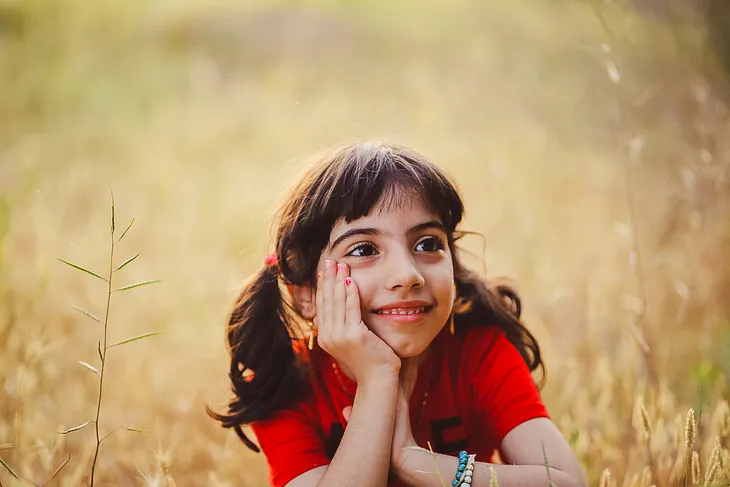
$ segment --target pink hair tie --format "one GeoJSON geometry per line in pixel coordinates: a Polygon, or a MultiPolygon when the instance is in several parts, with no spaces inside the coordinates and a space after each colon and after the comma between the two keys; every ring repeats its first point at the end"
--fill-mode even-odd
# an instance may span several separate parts
{"type": "Polygon", "coordinates": [[[278,263],[276,252],[272,252],[272,253],[268,255],[264,261],[266,265],[277,265],[278,263]]]}

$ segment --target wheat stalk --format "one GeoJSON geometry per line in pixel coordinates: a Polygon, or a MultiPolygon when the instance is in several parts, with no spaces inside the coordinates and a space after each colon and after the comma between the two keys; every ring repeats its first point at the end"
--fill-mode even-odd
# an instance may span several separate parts
{"type": "Polygon", "coordinates": [[[696,486],[699,482],[701,470],[700,467],[699,456],[698,452],[694,451],[696,452],[692,452],[691,461],[691,474],[692,484],[696,486]]]}

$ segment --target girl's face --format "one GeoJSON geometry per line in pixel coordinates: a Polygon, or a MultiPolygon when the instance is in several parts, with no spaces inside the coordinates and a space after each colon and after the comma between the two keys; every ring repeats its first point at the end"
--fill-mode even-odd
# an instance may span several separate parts
{"type": "Polygon", "coordinates": [[[384,341],[402,358],[414,357],[424,352],[446,323],[453,308],[455,292],[452,257],[447,241],[447,234],[438,217],[424,206],[419,197],[405,199],[404,204],[385,206],[379,204],[366,216],[349,223],[340,220],[331,231],[329,242],[320,259],[319,268],[323,270],[326,259],[349,265],[351,277],[359,287],[362,318],[367,327],[384,341]]]}

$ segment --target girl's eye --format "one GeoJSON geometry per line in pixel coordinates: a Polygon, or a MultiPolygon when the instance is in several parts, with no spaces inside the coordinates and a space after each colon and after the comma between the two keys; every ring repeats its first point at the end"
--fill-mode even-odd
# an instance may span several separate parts
{"type": "Polygon", "coordinates": [[[373,245],[369,243],[359,243],[351,250],[346,254],[347,256],[360,257],[368,257],[376,254],[377,251],[373,245]]]}
{"type": "Polygon", "coordinates": [[[435,252],[441,250],[443,250],[444,246],[442,242],[438,238],[434,237],[427,237],[419,242],[416,246],[416,251],[431,252],[435,252]]]}

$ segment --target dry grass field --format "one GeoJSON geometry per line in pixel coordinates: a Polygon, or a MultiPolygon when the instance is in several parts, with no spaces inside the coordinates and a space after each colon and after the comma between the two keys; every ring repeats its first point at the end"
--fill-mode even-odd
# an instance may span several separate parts
{"type": "Polygon", "coordinates": [[[58,257],[107,276],[110,264],[110,187],[114,193],[117,238],[134,217],[135,223],[114,249],[115,268],[139,252],[139,257],[114,274],[114,288],[155,278],[162,282],[110,294],[107,345],[153,331],[163,333],[106,350],[99,435],[121,427],[102,442],[96,463],[95,486],[266,486],[266,463],[205,415],[205,404],[221,409],[228,398],[227,357],[223,334],[228,309],[247,274],[261,264],[270,247],[269,222],[278,200],[311,154],[343,141],[383,137],[417,147],[446,169],[460,187],[468,209],[464,228],[480,232],[485,238],[467,237],[468,262],[491,276],[506,275],[518,281],[528,325],[543,346],[548,374],[543,396],[554,419],[571,442],[594,487],[718,486],[730,483],[730,129],[727,67],[713,49],[712,15],[675,1],[518,0],[485,2],[435,0],[431,2],[233,0],[0,0],[0,485],[88,486],[96,445],[95,423],[68,434],[58,434],[95,418],[99,391],[98,371],[104,326],[72,308],[78,305],[104,320],[108,283],[59,262],[58,257]]]}

